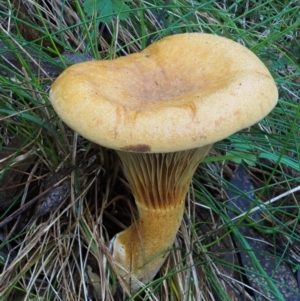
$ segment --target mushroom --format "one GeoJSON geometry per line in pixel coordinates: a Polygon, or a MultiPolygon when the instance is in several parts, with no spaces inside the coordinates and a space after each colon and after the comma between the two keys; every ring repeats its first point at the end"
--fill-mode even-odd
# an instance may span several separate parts
{"type": "Polygon", "coordinates": [[[241,45],[228,39],[209,34],[197,33],[187,33],[170,36],[162,39],[138,53],[108,61],[94,61],[76,64],[65,70],[56,80],[50,89],[50,100],[55,110],[65,123],[84,137],[103,146],[116,150],[121,160],[136,202],[139,217],[131,226],[115,236],[111,242],[113,247],[112,254],[115,259],[118,273],[128,285],[132,292],[151,281],[163,264],[172,246],[183,216],[186,195],[194,173],[199,163],[207,154],[214,143],[256,123],[268,114],[277,103],[278,93],[273,79],[266,67],[252,52],[241,45]]]}

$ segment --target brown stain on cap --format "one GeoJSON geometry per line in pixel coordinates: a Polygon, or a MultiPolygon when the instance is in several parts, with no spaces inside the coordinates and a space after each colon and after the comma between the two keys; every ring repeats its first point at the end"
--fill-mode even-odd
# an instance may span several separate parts
{"type": "Polygon", "coordinates": [[[121,148],[120,149],[124,151],[140,152],[141,153],[145,152],[149,152],[151,151],[151,147],[149,145],[145,144],[139,144],[135,145],[131,145],[125,146],[121,148]]]}

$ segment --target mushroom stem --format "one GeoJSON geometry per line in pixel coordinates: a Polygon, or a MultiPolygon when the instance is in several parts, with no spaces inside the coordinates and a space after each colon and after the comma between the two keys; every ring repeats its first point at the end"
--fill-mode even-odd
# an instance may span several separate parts
{"type": "Polygon", "coordinates": [[[137,291],[141,286],[140,282],[146,284],[152,280],[164,262],[172,245],[181,222],[184,208],[183,200],[179,205],[166,212],[159,210],[148,210],[145,208],[138,207],[139,211],[139,219],[128,228],[117,235],[114,242],[113,249],[113,255],[118,263],[118,273],[125,281],[128,285],[131,292],[137,291]]]}
{"type": "Polygon", "coordinates": [[[119,276],[123,277],[132,292],[138,290],[141,286],[139,281],[145,284],[151,281],[163,264],[174,241],[182,219],[184,208],[184,200],[194,173],[201,160],[205,157],[212,145],[208,145],[200,148],[170,153],[134,153],[117,151],[122,163],[136,201],[139,216],[138,220],[127,229],[116,235],[113,241],[113,255],[117,263],[119,276]]]}

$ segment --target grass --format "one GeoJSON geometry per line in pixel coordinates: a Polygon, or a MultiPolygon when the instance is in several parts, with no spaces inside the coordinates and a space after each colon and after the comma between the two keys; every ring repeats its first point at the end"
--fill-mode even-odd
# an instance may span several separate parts
{"type": "Polygon", "coordinates": [[[118,12],[88,14],[79,0],[67,1],[56,0],[46,1],[8,1],[0,0],[0,140],[0,188],[0,300],[259,300],[296,300],[300,295],[296,280],[299,275],[300,250],[299,202],[300,198],[300,108],[299,104],[300,86],[300,12],[297,1],[280,0],[264,1],[142,1],[126,2],[119,19],[118,12]],[[70,64],[69,57],[74,60],[109,59],[139,51],[154,41],[171,34],[184,32],[205,32],[224,36],[247,46],[268,66],[279,88],[280,100],[273,112],[258,124],[218,143],[200,166],[195,176],[187,199],[185,215],[172,252],[156,279],[142,292],[130,297],[123,295],[114,272],[114,264],[106,244],[112,236],[131,223],[131,216],[135,209],[131,195],[114,153],[87,141],[73,132],[57,117],[48,100],[49,87],[57,75],[70,64]],[[236,170],[243,163],[247,163],[247,168],[253,185],[242,187],[231,182],[236,170]],[[252,200],[250,208],[232,209],[233,201],[242,197],[252,200]],[[256,241],[269,246],[262,251],[252,243],[256,241]],[[272,269],[268,271],[263,260],[268,262],[272,269]],[[258,217],[254,218],[250,210],[256,210],[258,217]],[[255,231],[255,240],[248,231],[255,231]],[[277,279],[278,273],[287,280],[277,279]]]}

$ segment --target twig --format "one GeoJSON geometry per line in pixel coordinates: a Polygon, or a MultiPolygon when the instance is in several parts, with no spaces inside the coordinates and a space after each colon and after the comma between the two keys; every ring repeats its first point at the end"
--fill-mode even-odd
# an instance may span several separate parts
{"type": "Polygon", "coordinates": [[[266,202],[255,207],[249,211],[243,213],[233,218],[232,221],[236,220],[246,215],[247,214],[251,214],[259,210],[263,210],[267,208],[265,207],[277,201],[286,196],[296,192],[300,190],[300,186],[298,186],[294,188],[269,200],[270,201],[266,201],[266,202]]]}

